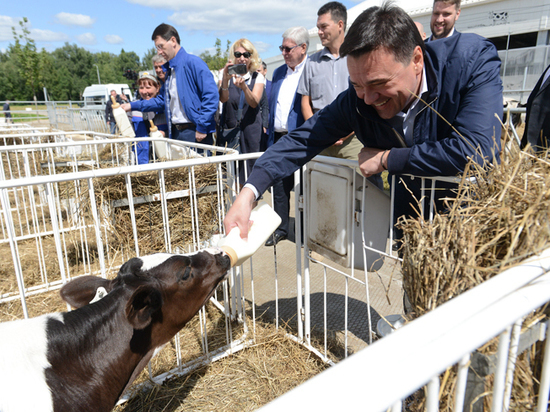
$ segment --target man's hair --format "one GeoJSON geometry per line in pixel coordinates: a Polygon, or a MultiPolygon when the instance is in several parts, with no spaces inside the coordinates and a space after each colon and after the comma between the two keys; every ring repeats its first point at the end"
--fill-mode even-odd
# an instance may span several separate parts
{"type": "Polygon", "coordinates": [[[267,70],[267,65],[265,61],[262,61],[261,63],[264,70],[267,70]]]}
{"type": "Polygon", "coordinates": [[[166,60],[162,55],[156,54],[152,57],[152,60],[153,64],[158,63],[162,63],[162,64],[166,63],[166,60]]]}
{"type": "Polygon", "coordinates": [[[163,23],[158,26],[155,29],[152,35],[152,39],[153,41],[159,36],[165,40],[165,41],[169,41],[172,37],[175,37],[177,43],[180,44],[180,39],[179,35],[177,31],[173,26],[163,23]]]}
{"type": "Polygon", "coordinates": [[[396,61],[406,64],[410,62],[416,46],[420,46],[424,54],[425,48],[424,43],[414,22],[406,12],[389,1],[385,1],[382,5],[368,8],[358,16],[351,26],[340,49],[340,57],[349,55],[356,58],[379,49],[385,49],[393,54],[396,61]]]}
{"type": "Polygon", "coordinates": [[[436,2],[441,2],[445,3],[449,5],[455,5],[456,9],[456,10],[460,10],[461,6],[461,0],[434,0],[434,4],[433,2],[434,6],[436,2]]]}
{"type": "Polygon", "coordinates": [[[347,26],[347,11],[346,6],[339,2],[334,1],[325,4],[319,9],[317,15],[320,16],[329,13],[331,14],[331,19],[336,23],[342,19],[344,26],[344,31],[347,26]]]}
{"type": "Polygon", "coordinates": [[[259,67],[261,63],[261,60],[256,48],[254,46],[249,40],[245,38],[241,38],[233,43],[229,50],[229,54],[228,58],[234,60],[234,54],[235,50],[239,47],[243,48],[251,54],[250,59],[249,71],[252,73],[256,71],[259,67]]]}
{"type": "Polygon", "coordinates": [[[308,31],[305,27],[299,26],[295,26],[297,27],[292,27],[288,29],[283,33],[282,38],[285,39],[289,39],[295,42],[297,46],[306,43],[306,52],[309,46],[309,36],[308,31]]]}

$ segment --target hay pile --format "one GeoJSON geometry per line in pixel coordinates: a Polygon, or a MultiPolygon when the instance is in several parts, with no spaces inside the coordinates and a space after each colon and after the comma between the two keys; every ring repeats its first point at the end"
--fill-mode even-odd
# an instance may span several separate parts
{"type": "Polygon", "coordinates": [[[194,411],[251,411],[259,408],[326,369],[327,365],[321,362],[309,351],[286,338],[284,329],[277,330],[272,324],[257,323],[255,343],[250,347],[233,355],[201,368],[188,375],[170,380],[161,386],[156,386],[151,390],[141,393],[126,403],[115,408],[113,412],[194,411]]]}
{"type": "MultiPolygon", "coordinates": [[[[550,246],[550,152],[538,157],[531,153],[519,151],[516,146],[515,150],[502,157],[502,162],[487,171],[474,164],[468,166],[465,177],[475,177],[475,181],[469,183],[464,179],[460,185],[456,201],[449,200],[449,214],[436,214],[432,223],[413,219],[402,219],[399,224],[404,233],[403,252],[403,283],[415,316],[420,316],[510,267],[550,246]]],[[[531,405],[538,391],[536,372],[540,359],[539,346],[519,356],[515,377],[511,410],[525,411],[531,405]]],[[[456,383],[454,369],[441,392],[441,410],[452,411],[452,392],[456,383]]],[[[486,356],[497,351],[494,339],[478,351],[486,356]]],[[[487,392],[482,400],[488,408],[491,400],[491,381],[486,379],[487,392]]],[[[411,410],[423,410],[424,401],[422,396],[414,403],[418,408],[411,406],[411,410]]],[[[523,324],[533,323],[533,317],[543,318],[545,314],[539,311],[523,324]]]]}
{"type": "MultiPolygon", "coordinates": [[[[164,171],[164,178],[167,192],[175,192],[187,190],[191,187],[195,187],[198,194],[196,198],[198,215],[193,215],[192,203],[195,200],[187,196],[167,200],[168,218],[172,248],[178,247],[186,252],[197,240],[197,234],[203,240],[209,239],[213,234],[218,233],[221,227],[221,222],[218,212],[219,201],[216,189],[217,179],[216,164],[194,166],[194,178],[190,174],[188,168],[180,169],[169,169],[164,171]],[[196,233],[198,227],[201,233],[196,233]]],[[[161,202],[150,197],[161,194],[159,172],[146,172],[132,177],[132,190],[134,199],[139,198],[140,203],[134,205],[134,212],[141,255],[167,250],[165,237],[166,227],[163,218],[161,202]]],[[[113,249],[126,251],[124,255],[131,256],[134,249],[134,238],[131,219],[131,212],[129,206],[113,207],[114,202],[128,198],[124,176],[114,176],[99,179],[96,184],[96,197],[102,210],[111,214],[104,217],[111,222],[110,235],[110,245],[113,249]]]]}

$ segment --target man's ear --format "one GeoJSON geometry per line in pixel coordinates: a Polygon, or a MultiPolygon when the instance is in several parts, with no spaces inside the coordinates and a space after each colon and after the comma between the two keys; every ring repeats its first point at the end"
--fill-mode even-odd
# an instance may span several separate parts
{"type": "Polygon", "coordinates": [[[424,65],[424,58],[421,47],[417,45],[414,50],[413,52],[412,61],[414,65],[416,75],[422,72],[424,65]]]}
{"type": "Polygon", "coordinates": [[[143,329],[151,323],[153,313],[154,313],[162,307],[162,297],[160,291],[153,287],[149,286],[140,286],[133,294],[127,304],[126,309],[126,317],[134,329],[143,329]]]}
{"type": "Polygon", "coordinates": [[[61,298],[71,306],[74,308],[80,308],[90,303],[94,298],[98,289],[102,287],[108,292],[112,289],[112,284],[110,280],[95,276],[81,276],[69,282],[62,287],[60,291],[61,298]]]}

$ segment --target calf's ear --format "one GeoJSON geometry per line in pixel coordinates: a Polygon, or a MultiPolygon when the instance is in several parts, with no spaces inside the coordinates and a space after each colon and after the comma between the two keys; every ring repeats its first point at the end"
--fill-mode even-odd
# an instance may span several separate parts
{"type": "Polygon", "coordinates": [[[88,304],[94,299],[98,288],[102,287],[109,291],[111,290],[111,281],[109,280],[94,276],[82,276],[71,281],[64,285],[60,290],[60,294],[62,299],[74,308],[79,308],[88,304]]]}
{"type": "Polygon", "coordinates": [[[132,295],[126,306],[126,317],[134,329],[143,329],[148,326],[151,322],[153,314],[162,307],[162,297],[160,291],[153,287],[149,286],[140,286],[132,295]]]}

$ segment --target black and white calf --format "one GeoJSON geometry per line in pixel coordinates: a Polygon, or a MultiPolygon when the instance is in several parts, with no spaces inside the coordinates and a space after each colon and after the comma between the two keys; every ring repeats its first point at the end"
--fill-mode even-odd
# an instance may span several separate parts
{"type": "Polygon", "coordinates": [[[187,255],[157,254],[130,260],[123,265],[115,279],[108,280],[92,276],[79,277],[65,285],[60,292],[63,299],[77,309],[71,312],[55,313],[26,320],[0,323],[0,412],[84,411],[110,411],[124,391],[147,364],[156,349],[168,342],[199,310],[212,295],[216,287],[225,277],[230,265],[229,257],[219,250],[209,250],[187,255]],[[109,293],[99,301],[89,304],[101,286],[109,293]]]}

